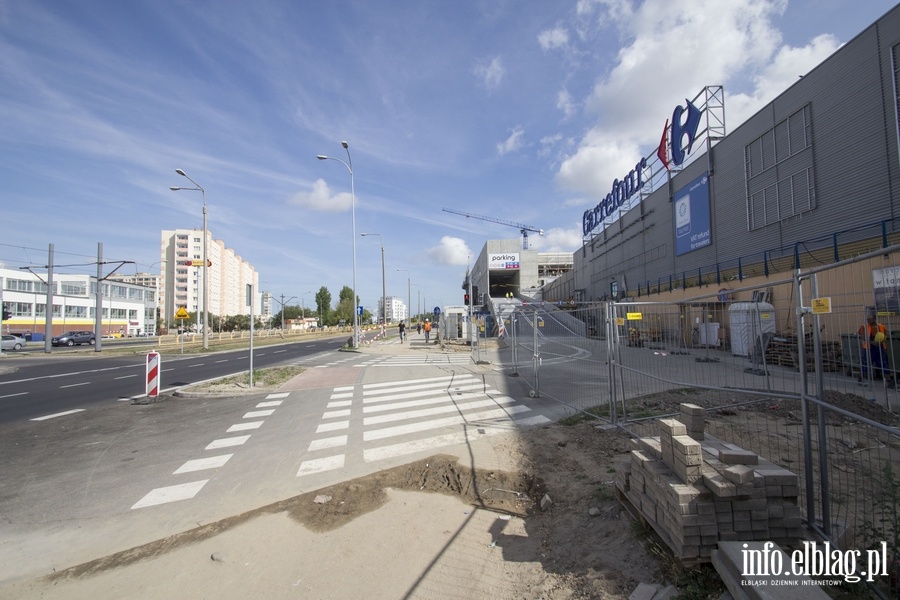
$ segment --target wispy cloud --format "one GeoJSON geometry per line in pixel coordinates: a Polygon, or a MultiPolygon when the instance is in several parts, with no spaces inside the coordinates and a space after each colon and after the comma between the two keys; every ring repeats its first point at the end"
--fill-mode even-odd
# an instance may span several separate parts
{"type": "Polygon", "coordinates": [[[565,28],[559,27],[555,27],[555,28],[543,31],[538,36],[538,41],[542,49],[546,50],[563,47],[567,44],[569,39],[568,32],[565,28]]]}
{"type": "Polygon", "coordinates": [[[312,189],[308,192],[299,192],[290,198],[289,203],[316,211],[325,212],[342,212],[350,209],[352,204],[352,198],[351,194],[344,192],[334,194],[327,184],[324,179],[317,179],[312,185],[312,189]]]}
{"type": "Polygon", "coordinates": [[[508,138],[502,142],[497,144],[497,150],[499,155],[502,156],[520,149],[524,143],[524,128],[520,125],[513,128],[508,138]]]}
{"type": "Polygon", "coordinates": [[[505,74],[505,70],[501,58],[498,56],[486,61],[480,61],[474,68],[474,74],[480,79],[483,86],[489,91],[494,91],[499,88],[505,74]]]}

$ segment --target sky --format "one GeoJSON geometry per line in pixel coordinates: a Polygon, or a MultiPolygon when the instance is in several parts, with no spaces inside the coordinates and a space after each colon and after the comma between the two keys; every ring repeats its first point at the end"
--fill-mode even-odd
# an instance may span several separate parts
{"type": "Polygon", "coordinates": [[[325,285],[335,301],[342,286],[352,287],[355,241],[356,287],[361,304],[373,312],[382,293],[382,245],[387,296],[411,297],[412,309],[462,304],[464,276],[488,239],[522,239],[517,227],[446,212],[445,208],[544,230],[529,236],[529,249],[572,252],[582,246],[582,214],[610,192],[611,184],[658,146],[662,127],[674,108],[709,85],[724,85],[727,132],[735,128],[894,6],[886,0],[471,0],[456,1],[150,0],[0,0],[0,264],[9,268],[46,265],[50,243],[58,272],[94,273],[98,242],[107,261],[130,261],[118,273],[159,272],[161,230],[202,227],[202,194],[169,188],[193,185],[174,171],[180,168],[205,190],[209,230],[258,271],[261,289],[290,305],[314,306],[316,292],[325,285]]]}

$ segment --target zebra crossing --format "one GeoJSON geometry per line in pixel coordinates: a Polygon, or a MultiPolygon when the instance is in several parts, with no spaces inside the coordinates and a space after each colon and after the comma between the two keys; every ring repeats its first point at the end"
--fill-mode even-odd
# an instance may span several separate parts
{"type": "MultiPolygon", "coordinates": [[[[323,412],[302,457],[296,477],[303,477],[344,468],[350,461],[372,463],[468,442],[481,437],[495,435],[512,429],[549,423],[550,419],[490,386],[471,372],[387,382],[336,386],[331,389],[323,412]]],[[[279,408],[294,395],[301,400],[301,391],[269,394],[200,451],[171,473],[172,484],[153,489],[133,505],[132,510],[195,498],[210,480],[200,474],[225,467],[234,455],[268,419],[279,418],[279,408]]],[[[379,356],[351,366],[391,366],[464,364],[470,360],[468,355],[379,356]]],[[[336,366],[359,359],[353,355],[316,366],[336,366]]]]}
{"type": "Polygon", "coordinates": [[[548,423],[549,419],[542,415],[534,414],[530,408],[494,389],[472,374],[456,374],[444,376],[391,382],[335,387],[313,439],[307,449],[308,458],[302,462],[297,477],[343,468],[346,464],[350,434],[333,435],[334,432],[351,430],[351,424],[361,425],[354,433],[354,439],[363,441],[361,457],[364,462],[374,462],[470,441],[472,437],[498,434],[517,426],[530,426],[548,423]]]}
{"type": "MultiPolygon", "coordinates": [[[[133,509],[145,508],[161,504],[194,498],[203,488],[210,479],[200,480],[178,483],[153,489],[131,507],[133,509]]],[[[226,430],[226,434],[231,434],[256,430],[262,426],[265,418],[273,415],[275,411],[290,393],[274,393],[266,396],[265,400],[256,404],[256,410],[247,411],[243,416],[241,422],[233,424],[226,430]]],[[[171,474],[175,476],[221,468],[234,456],[234,452],[188,460],[171,474]]],[[[203,450],[212,451],[242,446],[250,439],[251,434],[218,438],[210,442],[203,450]]]]}
{"type": "Polygon", "coordinates": [[[399,367],[422,366],[457,365],[472,364],[472,357],[467,353],[462,354],[435,354],[374,356],[351,366],[358,367],[399,367]]]}

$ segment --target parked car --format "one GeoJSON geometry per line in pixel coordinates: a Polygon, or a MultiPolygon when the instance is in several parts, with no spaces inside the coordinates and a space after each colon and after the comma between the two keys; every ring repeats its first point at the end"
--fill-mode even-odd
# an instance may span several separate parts
{"type": "Polygon", "coordinates": [[[26,341],[22,338],[17,336],[4,334],[2,337],[2,350],[18,350],[22,348],[26,345],[26,341]]]}
{"type": "Polygon", "coordinates": [[[95,345],[95,334],[91,331],[70,331],[52,338],[51,342],[53,346],[61,346],[59,345],[71,346],[84,344],[95,345]]]}

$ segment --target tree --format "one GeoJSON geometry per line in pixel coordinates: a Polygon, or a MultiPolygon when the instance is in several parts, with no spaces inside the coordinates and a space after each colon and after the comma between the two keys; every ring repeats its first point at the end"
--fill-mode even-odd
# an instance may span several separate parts
{"type": "Polygon", "coordinates": [[[304,317],[303,310],[300,306],[295,305],[293,306],[287,305],[282,307],[282,310],[272,316],[272,322],[274,327],[281,328],[283,320],[286,326],[286,322],[293,319],[298,319],[304,317]]]}
{"type": "Polygon", "coordinates": [[[315,297],[318,315],[320,315],[321,319],[320,325],[326,325],[330,323],[331,303],[332,298],[331,294],[325,286],[322,286],[316,294],[315,297]]]}

